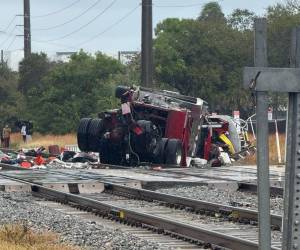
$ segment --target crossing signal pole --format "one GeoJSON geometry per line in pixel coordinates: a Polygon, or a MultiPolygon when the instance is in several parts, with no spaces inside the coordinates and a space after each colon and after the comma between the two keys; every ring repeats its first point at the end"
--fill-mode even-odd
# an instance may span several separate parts
{"type": "Polygon", "coordinates": [[[153,40],[152,42],[153,36],[152,11],[152,0],[142,0],[142,38],[141,65],[142,71],[141,76],[142,80],[141,82],[142,86],[151,88],[152,86],[153,88],[153,40]]]}
{"type": "Polygon", "coordinates": [[[24,0],[24,54],[25,60],[31,53],[31,35],[30,18],[30,0],[24,0]]]}

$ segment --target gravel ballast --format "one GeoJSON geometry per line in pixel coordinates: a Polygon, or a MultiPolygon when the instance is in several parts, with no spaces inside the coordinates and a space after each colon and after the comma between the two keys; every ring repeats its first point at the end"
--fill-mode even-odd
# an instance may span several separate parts
{"type": "Polygon", "coordinates": [[[64,242],[83,247],[83,249],[150,249],[162,249],[159,245],[150,241],[142,240],[128,233],[123,232],[117,229],[106,228],[92,221],[88,222],[76,216],[64,214],[56,210],[38,204],[33,201],[35,199],[28,193],[10,193],[0,192],[0,224],[24,223],[34,230],[43,231],[47,230],[58,233],[62,242],[64,242]]]}
{"type": "MultiPolygon", "coordinates": [[[[234,206],[247,208],[252,209],[258,209],[257,195],[249,192],[243,192],[228,190],[224,190],[213,188],[206,186],[195,186],[189,187],[179,186],[181,187],[171,188],[157,189],[156,191],[165,193],[173,195],[178,195],[183,197],[195,199],[200,200],[210,201],[211,202],[234,206]]],[[[283,197],[272,197],[270,201],[271,203],[271,212],[278,214],[283,214],[283,197]]]]}

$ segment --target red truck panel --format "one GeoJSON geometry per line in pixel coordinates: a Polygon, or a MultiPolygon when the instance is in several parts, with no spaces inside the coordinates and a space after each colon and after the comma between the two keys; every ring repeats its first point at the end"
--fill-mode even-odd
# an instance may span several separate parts
{"type": "Polygon", "coordinates": [[[186,112],[180,111],[176,111],[172,110],[168,112],[167,125],[166,123],[165,137],[170,138],[178,139],[182,140],[184,135],[184,131],[186,119],[186,112]]]}
{"type": "Polygon", "coordinates": [[[165,137],[168,138],[172,138],[181,140],[183,148],[182,149],[183,153],[181,162],[181,166],[185,166],[187,165],[186,160],[188,149],[188,144],[190,133],[190,125],[187,117],[188,113],[184,111],[180,111],[172,110],[168,112],[167,125],[166,123],[165,137]]]}

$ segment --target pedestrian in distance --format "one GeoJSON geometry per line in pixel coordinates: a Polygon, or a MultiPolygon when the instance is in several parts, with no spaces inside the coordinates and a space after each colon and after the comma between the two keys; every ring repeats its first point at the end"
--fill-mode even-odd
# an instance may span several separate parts
{"type": "Polygon", "coordinates": [[[11,127],[10,129],[8,125],[6,125],[3,129],[2,135],[3,139],[3,145],[5,148],[9,148],[10,143],[11,127]]]}
{"type": "Polygon", "coordinates": [[[21,133],[23,140],[24,143],[26,143],[27,139],[26,125],[24,123],[21,128],[21,133]]]}

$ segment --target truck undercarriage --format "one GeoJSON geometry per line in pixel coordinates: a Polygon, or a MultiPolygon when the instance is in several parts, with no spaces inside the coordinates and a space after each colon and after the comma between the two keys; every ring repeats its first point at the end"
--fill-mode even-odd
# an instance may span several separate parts
{"type": "Polygon", "coordinates": [[[247,138],[247,133],[244,129],[238,131],[233,119],[229,116],[211,115],[207,113],[207,103],[201,99],[182,95],[176,92],[152,90],[140,87],[136,88],[132,87],[118,86],[115,92],[116,97],[121,100],[121,109],[100,112],[97,119],[87,118],[81,119],[78,129],[77,137],[80,150],[88,152],[99,152],[100,163],[118,165],[137,166],[143,163],[148,163],[187,166],[201,164],[208,162],[212,166],[219,166],[230,161],[238,156],[240,152],[246,151],[251,147],[247,138]],[[245,137],[242,144],[241,137],[245,137]]]}

